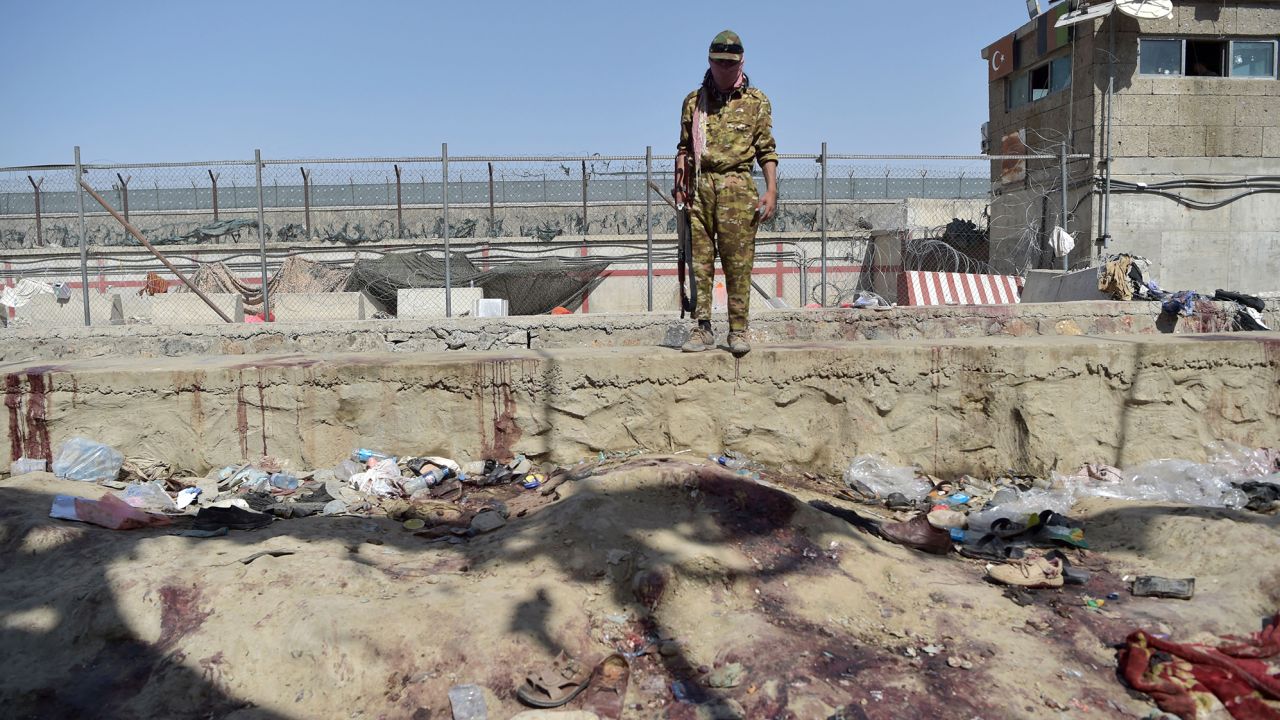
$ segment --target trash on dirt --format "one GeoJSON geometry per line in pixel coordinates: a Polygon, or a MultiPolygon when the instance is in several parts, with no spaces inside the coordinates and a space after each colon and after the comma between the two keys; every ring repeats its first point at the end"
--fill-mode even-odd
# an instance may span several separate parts
{"type": "Polygon", "coordinates": [[[50,517],[88,523],[112,529],[120,530],[167,525],[171,522],[166,516],[149,514],[130,505],[120,498],[109,492],[97,500],[63,495],[55,495],[50,512],[50,517]]]}
{"type": "Polygon", "coordinates": [[[844,473],[844,482],[850,487],[872,497],[885,498],[894,493],[900,493],[909,500],[920,500],[927,496],[933,488],[932,484],[914,468],[893,466],[881,457],[873,455],[863,455],[854,458],[844,473]]]}
{"type": "Polygon", "coordinates": [[[184,509],[193,503],[202,493],[201,487],[188,487],[180,491],[174,499],[174,504],[177,509],[184,509]]]}
{"type": "Polygon", "coordinates": [[[992,565],[987,568],[987,577],[998,584],[1034,589],[1043,588],[1059,588],[1064,584],[1064,564],[1060,558],[1047,556],[1029,556],[1020,560],[1014,560],[1002,565],[992,565]]]}
{"type": "Polygon", "coordinates": [[[476,514],[470,524],[470,528],[478,533],[487,533],[502,527],[507,523],[502,514],[496,511],[486,510],[476,514]]]}
{"type": "Polygon", "coordinates": [[[236,506],[227,507],[204,507],[199,510],[194,521],[194,527],[198,529],[213,529],[224,528],[249,530],[264,527],[272,522],[272,516],[252,511],[236,506]]]}
{"type": "Polygon", "coordinates": [[[246,557],[239,559],[238,562],[242,564],[247,565],[262,557],[282,557],[295,554],[295,551],[279,550],[269,550],[254,553],[246,557]]]}
{"type": "Polygon", "coordinates": [[[21,457],[11,462],[10,475],[17,476],[35,472],[44,472],[47,468],[47,460],[40,458],[31,458],[21,457]]]}
{"type": "Polygon", "coordinates": [[[451,706],[453,720],[487,720],[488,716],[486,703],[482,689],[477,685],[471,684],[453,686],[448,692],[448,696],[451,706]]]}
{"type": "Polygon", "coordinates": [[[149,511],[162,512],[171,512],[177,509],[174,501],[158,482],[131,483],[123,492],[122,499],[131,506],[149,511]]]}
{"type": "Polygon", "coordinates": [[[1137,691],[1149,694],[1161,710],[1182,717],[1202,717],[1200,710],[1211,705],[1231,709],[1231,716],[1239,718],[1260,718],[1274,716],[1273,699],[1277,696],[1274,660],[1280,653],[1280,613],[1271,618],[1263,630],[1244,637],[1227,635],[1216,645],[1173,642],[1141,629],[1130,634],[1119,654],[1119,673],[1124,682],[1137,691]]]}
{"type": "Polygon", "coordinates": [[[229,533],[228,528],[224,527],[210,530],[192,529],[187,529],[173,534],[177,536],[197,538],[204,539],[225,536],[229,533]]]}
{"type": "Polygon", "coordinates": [[[891,542],[915,549],[935,554],[946,554],[951,552],[953,545],[949,531],[937,529],[930,524],[926,515],[920,514],[905,522],[882,524],[879,529],[882,536],[891,542]]]}
{"type": "Polygon", "coordinates": [[[1154,576],[1138,576],[1134,581],[1131,591],[1134,596],[1176,599],[1190,599],[1194,596],[1195,578],[1170,579],[1154,576]]]}
{"type": "Polygon", "coordinates": [[[60,478],[92,482],[115,479],[119,473],[124,459],[122,454],[108,446],[82,437],[73,437],[63,442],[56,451],[52,467],[54,474],[60,478]]]}

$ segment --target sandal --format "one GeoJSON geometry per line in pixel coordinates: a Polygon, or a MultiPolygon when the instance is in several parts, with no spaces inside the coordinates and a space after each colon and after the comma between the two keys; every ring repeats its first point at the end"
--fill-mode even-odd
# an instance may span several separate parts
{"type": "Polygon", "coordinates": [[[603,719],[616,720],[621,717],[624,699],[629,681],[630,669],[628,662],[622,654],[614,653],[603,659],[596,667],[588,685],[583,708],[603,719]]]}
{"type": "Polygon", "coordinates": [[[527,705],[537,708],[555,708],[567,704],[586,688],[593,674],[579,662],[561,651],[548,667],[530,674],[526,677],[525,682],[517,691],[517,697],[527,705]]]}

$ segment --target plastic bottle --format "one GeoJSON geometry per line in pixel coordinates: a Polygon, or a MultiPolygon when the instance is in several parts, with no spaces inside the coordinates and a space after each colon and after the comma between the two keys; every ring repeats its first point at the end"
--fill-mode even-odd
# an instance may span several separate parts
{"type": "Polygon", "coordinates": [[[270,476],[270,485],[275,488],[281,490],[296,490],[299,484],[298,478],[288,473],[275,473],[270,476]]]}
{"type": "Polygon", "coordinates": [[[723,455],[710,456],[709,459],[727,468],[735,470],[742,469],[748,466],[749,462],[746,459],[737,457],[730,457],[723,455]]]}
{"type": "Polygon", "coordinates": [[[406,479],[403,483],[405,493],[411,495],[421,489],[434,487],[448,477],[449,473],[448,469],[436,468],[422,473],[416,477],[406,479]]]}
{"type": "Polygon", "coordinates": [[[360,448],[353,452],[352,457],[359,462],[365,463],[372,459],[384,460],[392,457],[384,453],[364,448],[360,448]]]}

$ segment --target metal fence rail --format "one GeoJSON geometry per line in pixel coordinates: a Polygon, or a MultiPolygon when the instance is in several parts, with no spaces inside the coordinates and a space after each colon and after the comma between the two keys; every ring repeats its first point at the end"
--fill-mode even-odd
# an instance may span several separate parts
{"type": "MultiPolygon", "coordinates": [[[[289,257],[315,260],[344,271],[359,262],[397,252],[426,251],[443,260],[444,282],[418,314],[452,316],[471,311],[476,290],[454,282],[455,261],[490,269],[533,258],[555,259],[566,267],[608,263],[601,277],[579,300],[581,313],[675,310],[674,217],[662,201],[655,202],[650,184],[669,189],[674,183],[674,156],[660,154],[533,156],[450,156],[446,144],[436,156],[265,159],[258,150],[247,160],[111,164],[75,163],[0,168],[0,283],[12,288],[25,277],[58,287],[56,304],[40,297],[28,310],[3,308],[6,324],[94,324],[138,322],[196,322],[209,319],[209,309],[192,304],[175,317],[151,310],[153,304],[182,305],[169,296],[179,283],[152,256],[138,254],[136,236],[82,189],[79,179],[185,273],[224,273],[253,306],[244,309],[225,296],[235,319],[273,319],[271,279],[289,257]]],[[[989,268],[992,260],[986,238],[993,182],[1002,161],[1020,161],[1062,181],[1046,185],[1034,209],[1042,212],[1048,195],[1063,225],[1071,219],[1062,190],[1080,177],[1068,171],[1086,155],[892,155],[828,154],[825,143],[817,154],[783,154],[778,167],[779,212],[759,228],[755,273],[768,292],[792,305],[844,303],[866,289],[870,270],[885,263],[868,244],[874,233],[895,232],[911,244],[912,261],[939,270],[989,268]]]]}

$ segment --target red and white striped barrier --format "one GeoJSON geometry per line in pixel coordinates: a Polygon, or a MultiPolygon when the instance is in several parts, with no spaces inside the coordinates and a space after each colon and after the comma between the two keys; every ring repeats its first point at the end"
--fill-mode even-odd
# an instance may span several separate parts
{"type": "Polygon", "coordinates": [[[899,274],[898,287],[898,304],[911,306],[1013,304],[1018,303],[1023,280],[1021,276],[917,271],[904,271],[899,274]]]}

